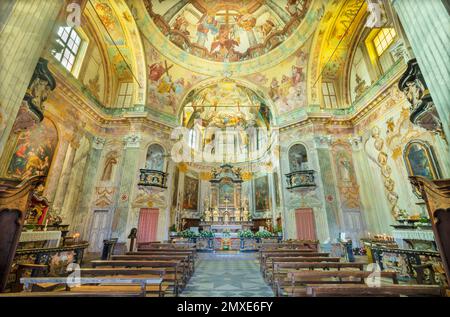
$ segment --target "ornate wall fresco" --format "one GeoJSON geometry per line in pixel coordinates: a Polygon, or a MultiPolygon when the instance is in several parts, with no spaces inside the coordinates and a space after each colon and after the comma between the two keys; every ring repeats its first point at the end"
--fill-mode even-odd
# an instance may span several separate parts
{"type": "Polygon", "coordinates": [[[144,40],[144,44],[146,52],[148,68],[147,79],[148,77],[147,98],[147,103],[150,107],[162,112],[174,115],[175,114],[183,97],[194,84],[205,78],[204,76],[191,72],[169,61],[159,54],[158,52],[151,44],[144,40]]]}
{"type": "Polygon", "coordinates": [[[248,80],[264,88],[267,94],[272,100],[279,114],[283,114],[299,108],[308,106],[307,91],[307,72],[310,40],[290,57],[283,62],[279,64],[276,68],[246,76],[248,80]]]}
{"type": "Polygon", "coordinates": [[[7,176],[12,178],[25,179],[38,175],[47,175],[49,171],[58,141],[57,131],[53,123],[49,119],[45,118],[42,122],[31,129],[20,133],[18,136],[13,155],[12,156],[7,171],[7,176]]]}
{"type": "Polygon", "coordinates": [[[184,187],[183,204],[183,209],[186,210],[193,211],[197,211],[198,207],[199,180],[191,177],[187,175],[185,175],[184,187]]]}
{"type": "Polygon", "coordinates": [[[339,191],[342,208],[347,209],[357,209],[360,207],[359,200],[359,188],[357,182],[353,165],[353,162],[350,144],[347,144],[339,142],[332,145],[332,155],[333,157],[337,182],[337,186],[339,191]]]}
{"type": "Polygon", "coordinates": [[[268,175],[254,179],[255,185],[255,211],[258,212],[264,212],[270,210],[271,207],[269,191],[268,175]]]}
{"type": "Polygon", "coordinates": [[[133,62],[134,58],[122,26],[120,21],[117,16],[109,1],[103,0],[95,0],[89,2],[86,6],[87,11],[94,11],[90,14],[98,19],[94,19],[99,25],[97,26],[99,30],[105,29],[106,32],[102,32],[104,35],[104,40],[107,45],[107,50],[109,58],[117,73],[119,80],[128,81],[132,81],[132,74],[129,68],[129,65],[133,67],[134,63],[133,62]],[[92,10],[92,4],[95,9],[95,11],[92,10]]]}

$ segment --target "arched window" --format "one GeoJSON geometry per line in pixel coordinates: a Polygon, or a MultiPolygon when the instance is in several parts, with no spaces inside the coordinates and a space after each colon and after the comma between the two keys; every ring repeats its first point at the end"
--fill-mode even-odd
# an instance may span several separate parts
{"type": "Polygon", "coordinates": [[[163,147],[157,144],[152,144],[148,149],[147,153],[146,162],[146,169],[158,171],[164,172],[164,155],[165,151],[164,151],[163,147]]]}
{"type": "Polygon", "coordinates": [[[289,159],[290,171],[293,172],[302,170],[306,169],[306,164],[308,161],[307,153],[306,148],[304,145],[300,144],[295,144],[297,145],[292,146],[289,151],[289,159]]]}
{"type": "Polygon", "coordinates": [[[412,141],[406,145],[404,153],[404,158],[407,168],[409,176],[422,176],[427,178],[431,180],[440,178],[440,173],[439,168],[432,149],[427,143],[420,141],[412,141]]]}

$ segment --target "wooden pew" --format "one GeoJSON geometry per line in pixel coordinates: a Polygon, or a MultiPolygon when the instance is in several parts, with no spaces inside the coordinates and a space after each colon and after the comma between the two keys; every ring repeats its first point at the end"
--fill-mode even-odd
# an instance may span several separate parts
{"type": "Polygon", "coordinates": [[[442,287],[435,285],[389,285],[378,287],[370,287],[366,285],[353,285],[349,284],[340,285],[328,284],[330,285],[311,286],[307,286],[306,295],[312,297],[341,297],[345,296],[356,297],[398,297],[402,296],[421,297],[436,297],[445,296],[445,291],[442,287]]]}
{"type": "MultiPolygon", "coordinates": [[[[138,248],[138,253],[147,252],[151,252],[168,253],[173,252],[171,253],[176,253],[176,252],[180,253],[187,252],[191,252],[194,258],[197,258],[197,250],[192,248],[184,248],[180,249],[176,248],[158,248],[146,247],[144,248],[138,248]]],[[[135,252],[130,252],[133,253],[135,252]]]]}
{"type": "Polygon", "coordinates": [[[167,254],[163,253],[163,254],[152,255],[144,254],[121,255],[112,256],[111,260],[137,260],[158,261],[177,260],[182,262],[185,267],[187,274],[188,280],[193,273],[195,268],[194,263],[189,255],[177,253],[173,254],[167,254]]]}
{"type": "MultiPolygon", "coordinates": [[[[271,257],[267,258],[266,263],[266,267],[264,268],[263,275],[266,280],[274,272],[275,268],[275,263],[286,263],[290,262],[294,263],[305,262],[340,262],[341,258],[337,257],[306,257],[300,256],[302,257],[271,257]]],[[[270,282],[269,278],[268,281],[270,282]]]]}
{"type": "Polygon", "coordinates": [[[285,248],[286,249],[308,249],[313,251],[317,251],[319,242],[317,241],[293,241],[293,242],[271,243],[266,243],[260,244],[260,250],[275,249],[285,248]]]}
{"type": "Polygon", "coordinates": [[[376,273],[368,271],[298,271],[296,272],[288,272],[286,278],[277,280],[275,289],[276,296],[306,296],[306,286],[312,284],[364,284],[366,279],[373,277],[377,278],[390,279],[393,284],[398,284],[398,280],[396,272],[376,272],[376,273]]]}
{"type": "Polygon", "coordinates": [[[306,251],[290,250],[280,250],[276,251],[272,251],[262,252],[260,255],[260,260],[259,258],[261,272],[264,272],[263,271],[266,266],[267,259],[271,257],[325,257],[329,256],[329,253],[319,252],[306,251]],[[283,251],[288,251],[286,252],[283,251]]]}
{"type": "Polygon", "coordinates": [[[334,269],[340,271],[341,269],[350,270],[355,270],[363,271],[365,263],[358,263],[350,262],[352,263],[344,262],[275,262],[274,265],[271,282],[274,290],[276,290],[277,283],[280,284],[279,280],[280,281],[286,278],[288,273],[293,271],[304,270],[313,270],[320,269],[327,270],[334,269]]]}
{"type": "Polygon", "coordinates": [[[165,283],[168,283],[173,289],[174,294],[177,296],[184,287],[185,286],[186,276],[185,266],[183,265],[182,261],[177,260],[159,261],[135,260],[96,260],[91,262],[93,268],[103,267],[122,268],[163,268],[167,271],[163,279],[165,283]]]}
{"type": "MultiPolygon", "coordinates": [[[[123,278],[127,277],[158,278],[164,279],[166,273],[166,269],[142,268],[83,268],[75,270],[81,277],[108,277],[112,278],[117,277],[123,278]]],[[[134,292],[138,291],[137,286],[121,285],[111,285],[91,286],[81,285],[83,286],[68,287],[71,292],[84,292],[88,293],[107,292],[119,292],[117,293],[126,292],[134,292]]],[[[159,285],[146,285],[146,295],[157,295],[160,297],[164,296],[169,286],[161,284],[159,285]]],[[[68,273],[72,273],[70,270],[68,273]]]]}
{"type": "MultiPolygon", "coordinates": [[[[127,293],[127,291],[117,292],[114,289],[101,287],[102,284],[108,284],[128,286],[137,285],[139,287],[129,288],[130,292],[135,294],[137,289],[138,289],[141,295],[139,296],[145,296],[147,286],[151,285],[155,285],[159,286],[163,283],[163,279],[160,277],[153,277],[143,276],[145,277],[137,276],[115,276],[113,277],[108,276],[104,277],[81,277],[77,278],[67,277],[25,277],[20,280],[24,287],[25,292],[31,293],[33,285],[42,284],[59,284],[66,285],[66,290],[70,290],[70,283],[82,285],[91,284],[96,284],[101,286],[93,286],[97,290],[90,293],[103,293],[111,291],[113,293],[127,293]]],[[[60,293],[58,292],[48,292],[51,293],[60,293]]]]}
{"type": "Polygon", "coordinates": [[[146,256],[187,256],[189,262],[192,267],[192,272],[196,271],[195,270],[195,253],[191,251],[184,251],[180,252],[178,249],[176,252],[172,252],[168,251],[164,252],[155,251],[146,251],[128,252],[124,254],[127,256],[141,255],[146,256]]]}

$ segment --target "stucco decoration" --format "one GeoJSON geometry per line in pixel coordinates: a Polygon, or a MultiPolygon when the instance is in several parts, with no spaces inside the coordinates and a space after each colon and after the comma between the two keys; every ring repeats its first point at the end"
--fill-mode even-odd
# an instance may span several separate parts
{"type": "Polygon", "coordinates": [[[398,217],[400,210],[397,204],[399,197],[395,190],[395,181],[391,178],[392,170],[388,162],[388,155],[384,149],[385,145],[385,141],[381,138],[380,134],[380,130],[377,126],[372,129],[371,135],[375,142],[374,146],[378,153],[377,161],[380,168],[381,173],[383,177],[385,190],[387,195],[387,199],[391,207],[391,213],[394,218],[398,217]]]}

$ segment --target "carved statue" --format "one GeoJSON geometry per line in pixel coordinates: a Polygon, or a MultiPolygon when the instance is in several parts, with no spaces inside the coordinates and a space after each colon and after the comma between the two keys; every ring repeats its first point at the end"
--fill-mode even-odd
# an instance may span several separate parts
{"type": "Polygon", "coordinates": [[[214,222],[218,222],[219,220],[219,212],[217,207],[216,207],[213,212],[213,220],[214,222]]]}
{"type": "Polygon", "coordinates": [[[238,207],[238,209],[236,209],[234,216],[235,217],[235,221],[240,221],[241,219],[241,211],[238,207]]]}
{"type": "Polygon", "coordinates": [[[246,209],[244,209],[243,216],[243,221],[246,222],[249,220],[249,211],[246,209]]]}
{"type": "Polygon", "coordinates": [[[209,209],[206,209],[205,214],[205,220],[206,222],[210,222],[211,220],[211,213],[209,209]]]}
{"type": "Polygon", "coordinates": [[[230,213],[226,212],[224,214],[224,222],[227,223],[229,222],[229,214],[230,213]]]}

